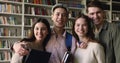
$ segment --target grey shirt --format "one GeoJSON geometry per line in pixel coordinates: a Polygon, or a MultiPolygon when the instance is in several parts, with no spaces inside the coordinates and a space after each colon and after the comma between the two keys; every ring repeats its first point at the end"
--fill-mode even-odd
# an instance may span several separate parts
{"type": "MultiPolygon", "coordinates": [[[[120,40],[117,39],[120,39],[119,36],[120,36],[120,32],[118,28],[114,23],[110,23],[106,21],[105,21],[101,29],[98,34],[94,34],[96,35],[96,39],[98,39],[101,45],[102,44],[104,46],[106,58],[106,63],[113,63],[117,62],[118,63],[117,58],[118,60],[117,56],[118,56],[120,56],[120,54],[118,55],[118,50],[117,49],[118,47],[120,50],[120,46],[119,48],[118,46],[120,44],[120,40]]],[[[119,49],[119,53],[120,51],[119,49]]]]}

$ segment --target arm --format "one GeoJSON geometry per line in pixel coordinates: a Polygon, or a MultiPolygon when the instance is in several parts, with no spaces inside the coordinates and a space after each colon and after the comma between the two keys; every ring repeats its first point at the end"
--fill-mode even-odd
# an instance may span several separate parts
{"type": "Polygon", "coordinates": [[[14,52],[19,54],[19,55],[23,56],[27,54],[28,54],[28,50],[24,49],[21,45],[25,44],[24,45],[27,43],[23,42],[17,42],[13,44],[13,50],[14,52]]]}

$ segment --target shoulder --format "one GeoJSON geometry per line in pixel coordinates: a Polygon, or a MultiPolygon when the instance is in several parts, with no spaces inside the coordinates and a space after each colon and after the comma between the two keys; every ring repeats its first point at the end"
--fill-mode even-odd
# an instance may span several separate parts
{"type": "Polygon", "coordinates": [[[104,24],[104,28],[106,26],[111,28],[115,27],[119,27],[115,24],[116,23],[110,22],[105,21],[104,24]]]}
{"type": "Polygon", "coordinates": [[[112,32],[113,35],[118,32],[120,31],[118,26],[114,23],[112,23],[105,21],[103,25],[103,29],[107,31],[107,32],[111,34],[112,32]]]}
{"type": "Polygon", "coordinates": [[[94,47],[92,48],[96,50],[97,49],[103,49],[103,46],[100,44],[96,42],[91,42],[88,44],[92,47],[94,47]]]}
{"type": "Polygon", "coordinates": [[[71,37],[73,43],[74,42],[76,41],[75,37],[71,34],[72,33],[66,32],[66,37],[71,37]]]}
{"type": "Polygon", "coordinates": [[[118,29],[118,25],[117,24],[112,22],[110,24],[108,21],[108,26],[110,29],[114,29],[112,30],[118,29]]]}

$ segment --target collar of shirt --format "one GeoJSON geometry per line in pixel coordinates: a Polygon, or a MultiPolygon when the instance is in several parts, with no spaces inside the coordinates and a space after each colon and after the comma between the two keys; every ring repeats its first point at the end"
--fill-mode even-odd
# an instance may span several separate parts
{"type": "MultiPolygon", "coordinates": [[[[52,28],[52,34],[56,36],[57,39],[58,35],[52,28]]],[[[66,32],[68,31],[65,30],[62,36],[65,37],[66,37],[66,32]]]]}
{"type": "Polygon", "coordinates": [[[101,29],[96,32],[96,29],[94,27],[94,33],[99,33],[103,30],[102,29],[106,30],[108,27],[108,22],[106,21],[105,20],[102,26],[102,27],[99,28],[101,29]]]}

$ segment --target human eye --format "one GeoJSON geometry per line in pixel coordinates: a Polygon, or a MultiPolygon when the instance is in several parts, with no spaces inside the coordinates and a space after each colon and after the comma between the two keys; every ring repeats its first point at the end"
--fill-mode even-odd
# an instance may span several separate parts
{"type": "Polygon", "coordinates": [[[67,14],[62,14],[63,17],[67,17],[67,14]]]}
{"type": "Polygon", "coordinates": [[[77,27],[78,27],[81,25],[79,24],[74,25],[77,27]]]}
{"type": "Polygon", "coordinates": [[[39,30],[38,26],[37,28],[36,26],[35,30],[39,30]]]}
{"type": "Polygon", "coordinates": [[[55,13],[56,16],[59,16],[59,13],[55,13]]]}
{"type": "Polygon", "coordinates": [[[47,30],[47,28],[45,27],[40,28],[43,30],[47,30]]]}
{"type": "Polygon", "coordinates": [[[89,15],[94,15],[94,13],[90,13],[89,15]]]}

